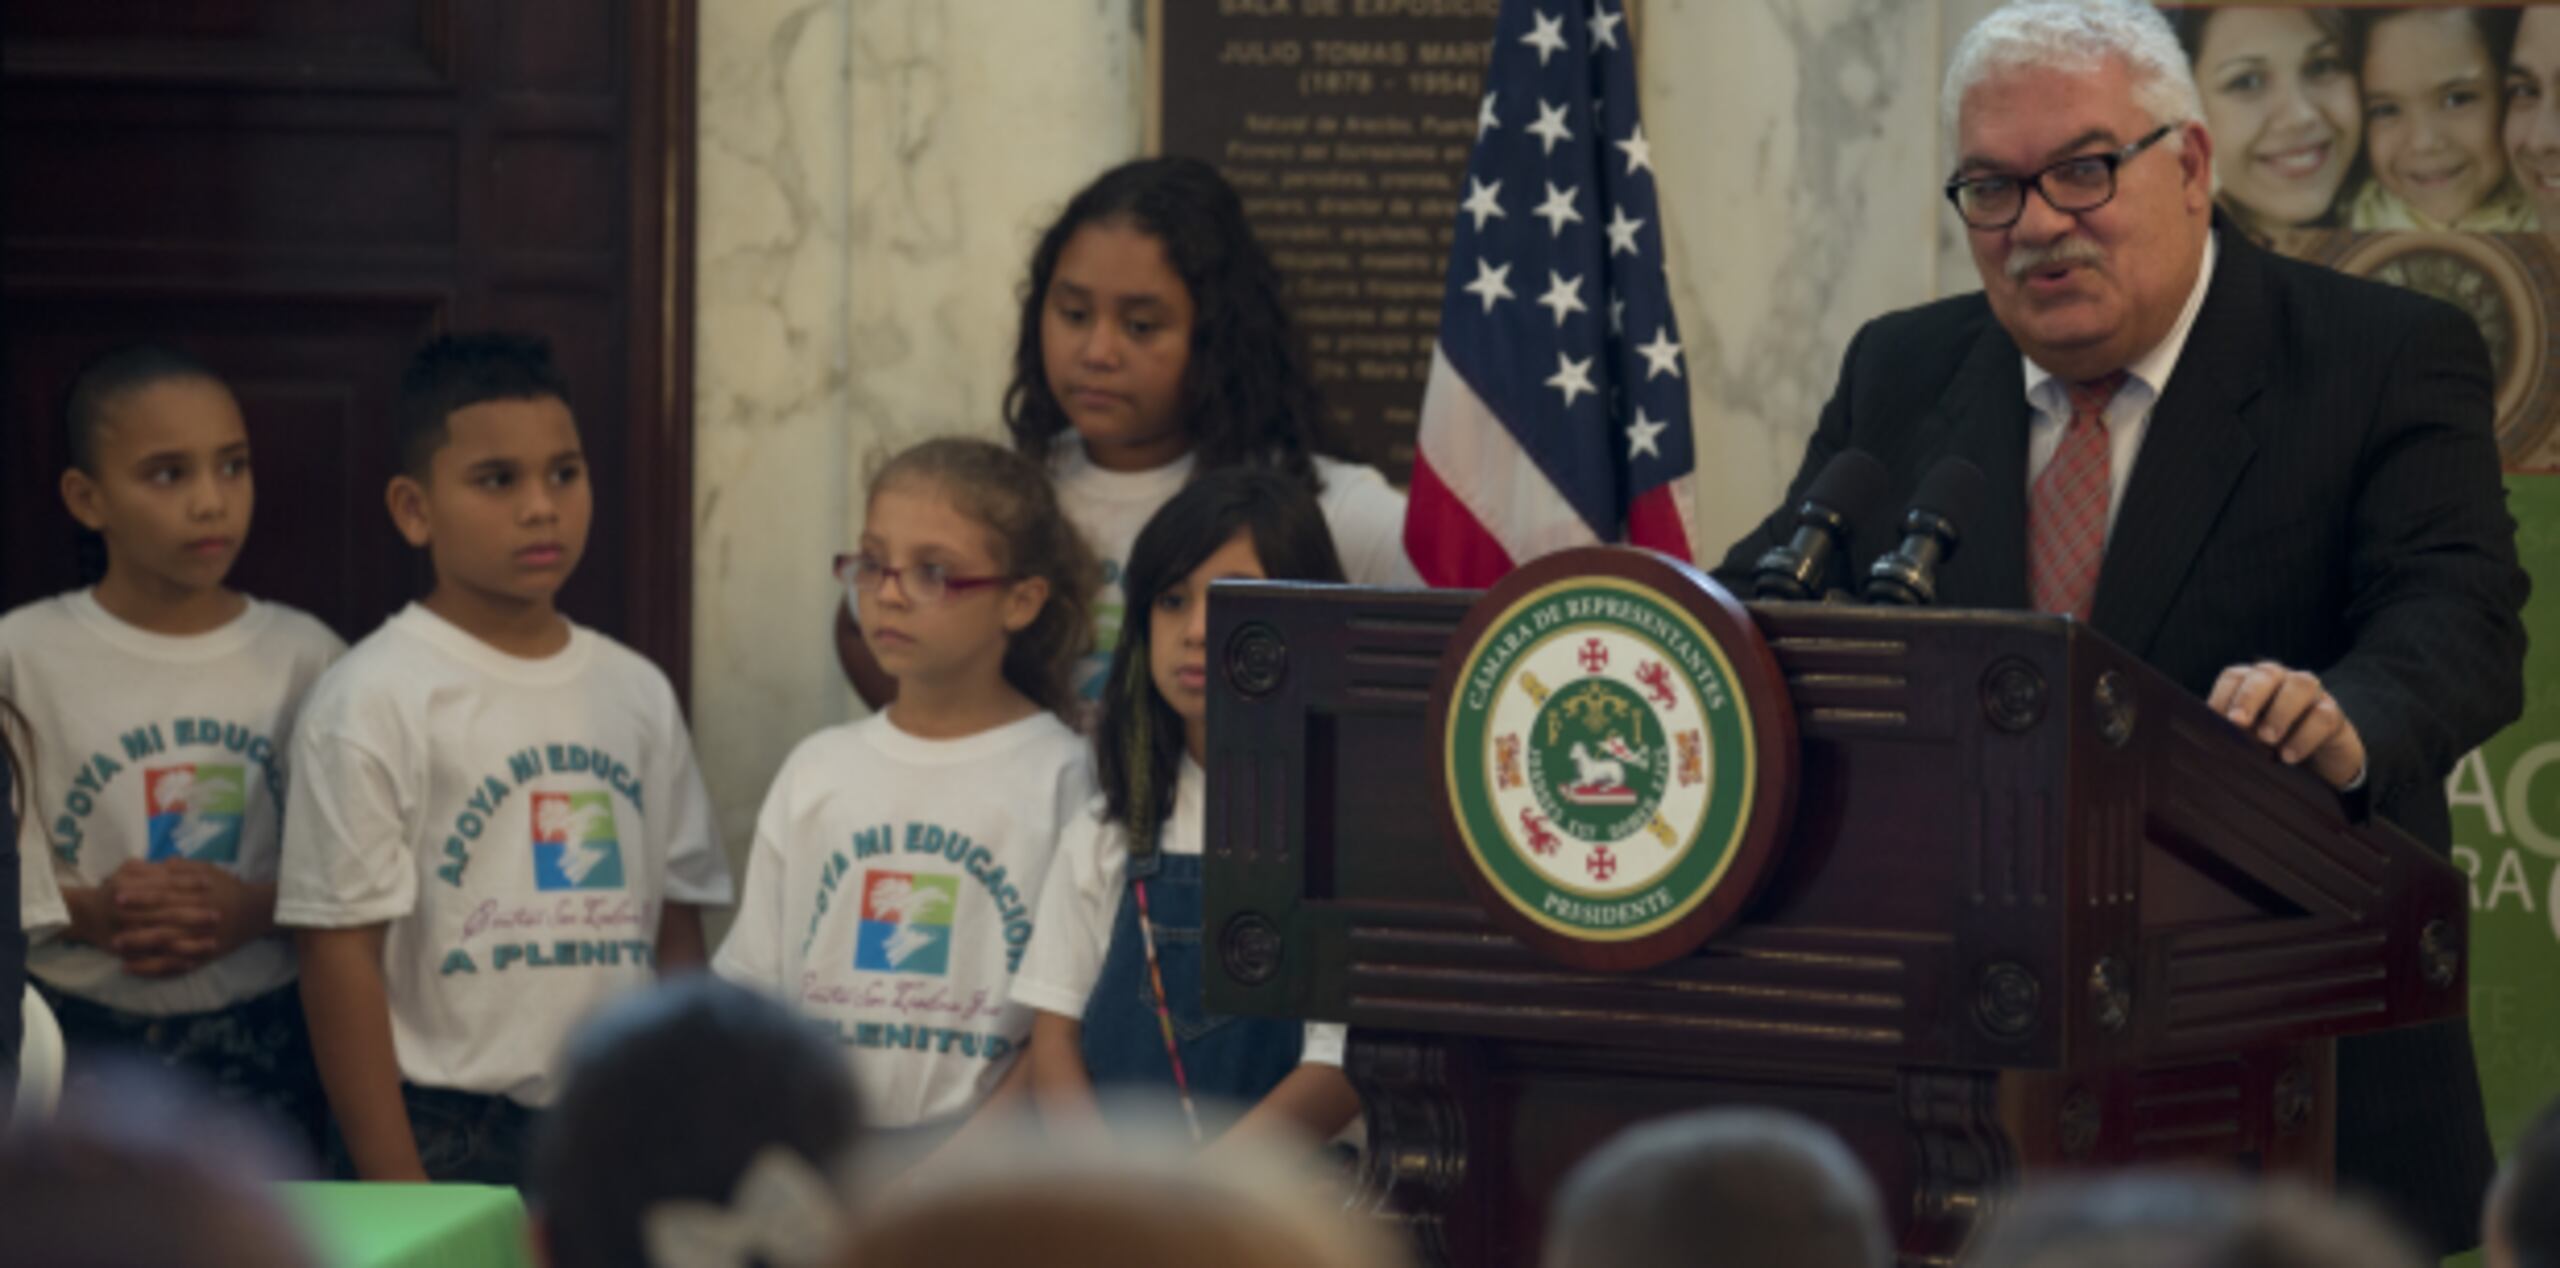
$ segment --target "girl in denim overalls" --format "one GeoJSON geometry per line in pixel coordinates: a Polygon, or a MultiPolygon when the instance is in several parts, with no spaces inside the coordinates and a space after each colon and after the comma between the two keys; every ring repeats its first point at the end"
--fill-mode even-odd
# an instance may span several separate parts
{"type": "Polygon", "coordinates": [[[1357,1099],[1340,1068],[1344,1029],[1338,1026],[1207,1014],[1202,1003],[1202,849],[1206,695],[1205,619],[1209,584],[1224,579],[1341,580],[1341,569],[1317,502],[1300,484],[1267,472],[1233,468],[1201,476],[1167,503],[1137,535],[1123,579],[1128,614],[1107,680],[1095,737],[1097,780],[1103,791],[1093,816],[1066,829],[1044,888],[1031,945],[1014,985],[1014,999],[1035,1009],[1029,1060],[1034,1097],[1052,1122],[1098,1123],[1097,1089],[1179,1106],[1196,1140],[1218,1135],[1231,1125],[1252,1133],[1291,1127],[1322,1139],[1342,1128],[1357,1112],[1357,1099]]]}

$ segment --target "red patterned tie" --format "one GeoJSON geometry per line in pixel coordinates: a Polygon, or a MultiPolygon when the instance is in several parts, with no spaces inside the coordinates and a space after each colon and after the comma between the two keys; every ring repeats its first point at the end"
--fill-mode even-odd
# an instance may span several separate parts
{"type": "Polygon", "coordinates": [[[2068,388],[2072,413],[2055,454],[2033,485],[2029,514],[2028,568],[2032,603],[2037,610],[2088,619],[2104,551],[2110,495],[2111,459],[2104,409],[2127,377],[2122,371],[2068,388]]]}

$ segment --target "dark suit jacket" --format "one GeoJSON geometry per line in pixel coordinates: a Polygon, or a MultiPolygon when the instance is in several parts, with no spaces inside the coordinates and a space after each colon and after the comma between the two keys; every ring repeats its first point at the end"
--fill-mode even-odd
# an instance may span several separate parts
{"type": "MultiPolygon", "coordinates": [[[[2201,696],[2225,666],[2265,658],[2319,673],[2367,744],[2367,783],[2355,809],[2383,814],[2441,852],[2451,844],[2444,780],[2458,758],[2520,713],[2525,593],[2494,440],[2490,365],[2477,329],[2450,305],[2268,254],[2219,225],[2220,258],[2195,325],[2149,422],[2102,565],[2090,624],[2201,696]]],[[[1889,505],[1855,526],[1851,568],[1893,547],[1902,506],[1938,457],[1967,456],[1987,476],[1986,503],[1938,578],[1941,607],[2026,608],[2027,405],[2019,350],[1977,293],[1885,316],[1858,333],[1784,507],[1729,553],[1717,576],[1746,595],[1753,561],[1793,530],[1792,509],[1833,454],[1853,446],[1879,457],[1897,478],[1889,505]]],[[[2382,1192],[2441,1247],[2474,1245],[2479,1201],[2493,1165],[2465,1028],[2451,1023],[2341,1044],[2340,1177],[2382,1192]]]]}

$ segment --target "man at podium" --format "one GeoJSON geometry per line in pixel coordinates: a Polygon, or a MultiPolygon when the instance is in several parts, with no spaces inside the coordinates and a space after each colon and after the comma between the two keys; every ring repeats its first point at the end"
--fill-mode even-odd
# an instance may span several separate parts
{"type": "MultiPolygon", "coordinates": [[[[2139,0],[2017,0],[1987,17],[1956,48],[1942,97],[1958,163],[1945,189],[1982,277],[1982,291],[1877,318],[1855,336],[1784,508],[1729,552],[1718,576],[1746,594],[1755,561],[1795,531],[1798,508],[1834,456],[1855,448],[1881,459],[1899,486],[1883,507],[1849,509],[1848,561],[1868,561],[1895,545],[1903,504],[1922,473],[1953,456],[1980,467],[1985,489],[1935,582],[1941,606],[2067,612],[2155,666],[2294,764],[2305,764],[2350,799],[2351,813],[2383,815],[2441,852],[2451,843],[2444,779],[2458,758],[2520,712],[2525,592],[2493,438],[2490,360],[2477,330],[2441,302],[2267,254],[2213,212],[2213,145],[2189,66],[2165,20],[2139,0]]],[[[2471,1247],[2493,1163],[2466,1029],[2458,1021],[2346,1040],[2338,1046],[2340,1181],[2380,1193],[2441,1250],[2471,1247]]]]}

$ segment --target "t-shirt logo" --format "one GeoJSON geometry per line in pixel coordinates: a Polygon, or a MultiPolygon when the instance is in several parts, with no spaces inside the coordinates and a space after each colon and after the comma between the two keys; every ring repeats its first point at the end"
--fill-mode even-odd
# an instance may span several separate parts
{"type": "Polygon", "coordinates": [[[532,800],[535,877],[539,890],[614,890],[624,886],[621,854],[609,793],[599,791],[578,793],[534,793],[532,800]]]}
{"type": "Polygon", "coordinates": [[[145,769],[145,791],[148,815],[148,858],[153,861],[180,858],[217,863],[232,863],[237,861],[245,799],[244,771],[240,765],[190,764],[145,769]]]}
{"type": "Polygon", "coordinates": [[[1073,671],[1077,696],[1089,706],[1097,706],[1125,623],[1125,598],[1119,585],[1123,571],[1119,560],[1101,560],[1102,581],[1093,606],[1094,636],[1093,646],[1073,671]]]}
{"type": "Polygon", "coordinates": [[[857,970],[941,976],[947,974],[954,912],[958,893],[957,876],[873,871],[866,873],[854,965],[857,970]]]}

